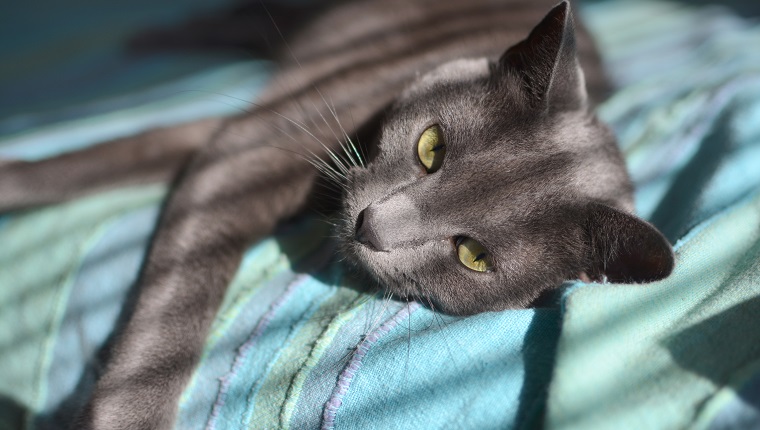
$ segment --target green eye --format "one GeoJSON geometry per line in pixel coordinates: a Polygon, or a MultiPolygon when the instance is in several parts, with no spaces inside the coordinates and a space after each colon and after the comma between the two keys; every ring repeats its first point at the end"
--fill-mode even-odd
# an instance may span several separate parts
{"type": "Polygon", "coordinates": [[[442,164],[445,154],[445,148],[442,131],[438,125],[434,125],[429,127],[423,132],[418,141],[417,150],[418,156],[421,163],[425,168],[428,173],[432,173],[438,170],[442,164]]]}
{"type": "Polygon", "coordinates": [[[483,245],[473,239],[465,237],[460,237],[456,242],[457,255],[461,263],[469,269],[480,272],[489,272],[493,270],[493,267],[490,254],[483,245]]]}

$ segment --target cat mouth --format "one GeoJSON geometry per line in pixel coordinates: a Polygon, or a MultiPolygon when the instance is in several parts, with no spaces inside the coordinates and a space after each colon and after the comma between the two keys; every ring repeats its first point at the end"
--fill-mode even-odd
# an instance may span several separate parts
{"type": "Polygon", "coordinates": [[[361,244],[361,246],[365,247],[374,252],[390,252],[388,251],[384,251],[377,248],[370,242],[365,241],[363,238],[358,237],[354,239],[361,244]]]}

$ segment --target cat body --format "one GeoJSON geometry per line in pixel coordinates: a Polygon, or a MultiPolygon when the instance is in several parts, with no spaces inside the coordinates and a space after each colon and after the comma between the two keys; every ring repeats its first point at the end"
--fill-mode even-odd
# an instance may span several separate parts
{"type": "Polygon", "coordinates": [[[589,34],[575,24],[568,2],[495,0],[364,0],[342,3],[307,26],[282,51],[282,67],[251,111],[227,119],[211,119],[147,132],[36,163],[14,162],[0,166],[0,211],[57,202],[109,187],[145,182],[174,180],[136,289],[132,311],[109,352],[108,363],[81,418],[81,427],[102,429],[171,428],[180,395],[199,358],[207,332],[246,247],[273,231],[277,224],[304,211],[313,200],[320,173],[337,183],[344,196],[337,217],[339,247],[351,263],[397,296],[415,298],[442,312],[462,315],[527,306],[543,292],[578,276],[645,282],[667,276],[674,262],[669,244],[653,227],[629,214],[632,209],[632,188],[612,133],[594,116],[592,99],[600,99],[608,88],[589,34]],[[423,164],[422,139],[430,129],[436,133],[439,164],[434,170],[423,164]],[[374,146],[370,158],[347,141],[360,141],[374,146]],[[463,255],[475,248],[483,250],[466,264],[463,255]]]}

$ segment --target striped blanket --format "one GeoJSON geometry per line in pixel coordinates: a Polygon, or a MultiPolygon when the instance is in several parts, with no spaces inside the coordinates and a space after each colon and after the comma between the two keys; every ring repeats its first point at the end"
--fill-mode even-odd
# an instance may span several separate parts
{"type": "MultiPolygon", "coordinates": [[[[677,266],[671,278],[649,285],[567,284],[557,307],[488,313],[465,318],[443,316],[418,305],[394,302],[357,292],[355,282],[335,261],[325,224],[306,216],[249,249],[212,327],[199,365],[181,399],[177,429],[286,428],[576,428],[747,428],[760,422],[760,141],[760,26],[722,6],[698,6],[662,0],[600,0],[583,3],[581,12],[595,34],[618,90],[599,110],[615,129],[637,187],[637,210],[676,244],[677,266]]],[[[0,69],[0,158],[39,159],[158,125],[237,112],[267,80],[269,65],[262,61],[229,56],[179,54],[134,58],[118,50],[118,43],[140,23],[165,23],[211,7],[204,1],[96,3],[74,0],[51,6],[46,16],[67,18],[44,25],[33,3],[0,6],[3,65],[0,69]],[[45,31],[28,31],[33,24],[45,31]]],[[[93,385],[97,350],[109,336],[138,270],[167,187],[156,185],[115,190],[58,205],[0,217],[0,429],[64,428],[93,385]]]]}

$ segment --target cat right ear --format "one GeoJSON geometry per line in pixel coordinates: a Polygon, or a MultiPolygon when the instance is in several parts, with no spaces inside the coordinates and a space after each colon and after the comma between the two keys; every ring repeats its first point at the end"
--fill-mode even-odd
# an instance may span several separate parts
{"type": "Polygon", "coordinates": [[[653,226],[635,216],[602,204],[593,203],[588,206],[587,230],[590,240],[590,269],[587,273],[593,278],[600,279],[604,276],[611,282],[635,283],[650,282],[665,278],[672,272],[675,260],[671,245],[663,235],[653,226]]]}
{"type": "Polygon", "coordinates": [[[556,109],[576,109],[586,105],[587,95],[583,73],[577,60],[574,27],[571,7],[568,1],[563,1],[553,8],[531,32],[526,39],[511,47],[500,57],[498,65],[504,72],[517,74],[532,102],[540,107],[556,109]]]}

